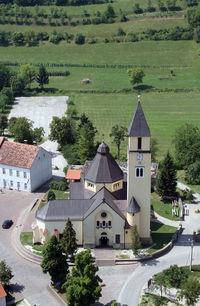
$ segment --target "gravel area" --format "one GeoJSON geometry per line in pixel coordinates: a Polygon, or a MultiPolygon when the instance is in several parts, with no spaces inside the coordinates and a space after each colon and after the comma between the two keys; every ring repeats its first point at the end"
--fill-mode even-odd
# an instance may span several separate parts
{"type": "MultiPolygon", "coordinates": [[[[25,117],[33,121],[33,127],[43,127],[45,132],[45,137],[47,138],[50,132],[49,126],[52,120],[53,115],[54,116],[60,117],[64,116],[67,108],[67,104],[68,96],[50,96],[52,97],[46,96],[48,97],[22,97],[16,98],[15,103],[9,115],[9,118],[14,117],[25,117]]],[[[41,146],[48,151],[52,153],[52,165],[53,169],[58,168],[57,170],[53,170],[53,175],[57,176],[64,177],[63,168],[68,165],[66,161],[62,155],[57,149],[58,144],[47,139],[41,146]]]]}

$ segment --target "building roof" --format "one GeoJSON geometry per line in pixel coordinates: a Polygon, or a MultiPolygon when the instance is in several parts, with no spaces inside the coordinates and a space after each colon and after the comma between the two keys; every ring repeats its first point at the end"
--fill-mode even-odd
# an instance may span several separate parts
{"type": "Polygon", "coordinates": [[[104,187],[98,191],[92,198],[88,199],[79,199],[61,200],[57,200],[49,201],[46,205],[36,212],[36,218],[40,220],[47,221],[64,221],[69,218],[72,220],[83,220],[89,216],[96,208],[104,202],[109,206],[119,215],[125,220],[125,216],[114,202],[116,200],[114,196],[104,187]]]}
{"type": "Polygon", "coordinates": [[[140,207],[135,198],[132,196],[130,203],[127,209],[127,212],[130,213],[136,213],[140,212],[140,207]]]}
{"type": "Polygon", "coordinates": [[[68,169],[67,173],[65,177],[66,179],[75,180],[80,180],[81,176],[82,170],[68,169]]]}
{"type": "Polygon", "coordinates": [[[0,298],[2,298],[6,296],[7,296],[7,295],[1,283],[0,284],[0,298]]]}
{"type": "Polygon", "coordinates": [[[70,200],[72,199],[68,200],[57,200],[49,201],[46,205],[36,212],[36,218],[45,221],[64,221],[68,219],[69,218],[72,220],[83,220],[86,212],[93,203],[94,199],[77,199],[70,200]]]}
{"type": "Polygon", "coordinates": [[[137,137],[149,137],[150,135],[150,130],[148,125],[143,111],[141,105],[140,101],[139,100],[136,111],[132,119],[132,121],[129,127],[128,132],[128,136],[137,137]]]}
{"type": "Polygon", "coordinates": [[[31,168],[32,165],[37,155],[40,148],[38,146],[34,145],[24,144],[15,142],[11,142],[4,138],[5,137],[0,137],[0,164],[1,164],[18,167],[23,168],[31,168]]]}
{"type": "Polygon", "coordinates": [[[97,151],[97,153],[92,162],[89,166],[85,173],[85,175],[84,179],[95,183],[112,183],[119,180],[123,179],[123,173],[119,166],[118,165],[115,160],[109,152],[109,147],[103,142],[99,147],[97,151]]]}

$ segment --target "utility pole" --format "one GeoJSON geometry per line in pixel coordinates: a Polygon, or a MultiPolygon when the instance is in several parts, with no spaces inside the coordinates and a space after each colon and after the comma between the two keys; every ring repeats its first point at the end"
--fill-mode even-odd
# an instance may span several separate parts
{"type": "Polygon", "coordinates": [[[193,250],[193,245],[194,247],[193,241],[193,237],[191,240],[191,252],[190,265],[190,271],[192,271],[192,264],[193,250]]]}

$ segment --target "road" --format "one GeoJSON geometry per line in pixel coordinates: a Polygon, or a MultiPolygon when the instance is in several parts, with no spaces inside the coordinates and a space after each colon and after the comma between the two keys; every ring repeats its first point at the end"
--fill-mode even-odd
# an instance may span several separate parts
{"type": "MultiPolygon", "coordinates": [[[[178,242],[176,242],[172,250],[167,254],[157,259],[150,260],[142,263],[135,269],[122,288],[117,300],[120,305],[137,306],[139,302],[141,292],[149,278],[151,278],[154,274],[159,272],[169,267],[174,264],[181,266],[189,265],[190,263],[191,248],[190,243],[192,236],[194,230],[200,229],[200,214],[195,214],[195,209],[200,209],[199,201],[197,204],[187,204],[187,208],[189,209],[189,216],[185,216],[185,220],[182,223],[184,229],[182,234],[178,242]]],[[[193,257],[193,264],[200,264],[200,244],[194,242],[193,257]]],[[[196,199],[199,200],[200,198],[198,194],[196,194],[196,199]]],[[[197,304],[200,305],[200,303],[197,304]]]]}

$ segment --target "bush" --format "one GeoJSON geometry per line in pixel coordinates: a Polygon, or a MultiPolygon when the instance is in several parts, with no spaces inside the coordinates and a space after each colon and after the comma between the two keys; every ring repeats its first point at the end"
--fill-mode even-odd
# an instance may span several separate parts
{"type": "Polygon", "coordinates": [[[186,173],[185,180],[190,184],[200,184],[200,161],[196,161],[196,162],[192,164],[187,168],[186,173]]]}
{"type": "Polygon", "coordinates": [[[133,10],[135,14],[142,14],[143,13],[143,9],[141,8],[140,7],[138,3],[136,3],[133,10]]]}
{"type": "Polygon", "coordinates": [[[118,36],[125,36],[126,34],[126,32],[120,27],[119,26],[117,33],[118,36]]]}
{"type": "Polygon", "coordinates": [[[81,45],[85,43],[85,36],[81,33],[77,33],[77,35],[75,37],[75,43],[81,45]]]}
{"type": "Polygon", "coordinates": [[[188,189],[186,189],[182,191],[182,200],[184,201],[188,201],[193,202],[194,200],[193,191],[188,189]]]}
{"type": "Polygon", "coordinates": [[[49,190],[48,194],[47,195],[47,201],[55,200],[56,199],[55,192],[54,194],[53,190],[49,190]]]}
{"type": "Polygon", "coordinates": [[[55,181],[51,181],[49,185],[50,187],[50,189],[59,190],[63,191],[67,190],[67,184],[65,180],[63,181],[59,181],[61,182],[55,181]]]}

